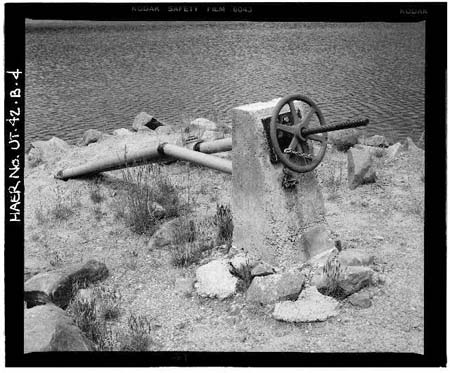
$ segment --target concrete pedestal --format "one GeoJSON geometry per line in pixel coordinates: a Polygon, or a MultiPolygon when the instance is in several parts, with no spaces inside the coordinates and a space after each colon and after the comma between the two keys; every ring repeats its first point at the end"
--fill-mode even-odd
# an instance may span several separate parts
{"type": "MultiPolygon", "coordinates": [[[[270,162],[270,152],[267,138],[262,121],[270,118],[279,98],[268,102],[249,104],[232,109],[233,123],[233,185],[232,208],[234,228],[233,243],[238,249],[242,248],[251,255],[275,266],[288,268],[302,263],[321,252],[330,249],[330,245],[306,245],[302,235],[320,226],[323,231],[326,226],[323,196],[318,186],[315,171],[301,174],[292,172],[293,178],[299,182],[294,189],[283,189],[282,184],[284,167],[282,163],[274,164],[270,162]]],[[[297,106],[302,112],[302,105],[297,106]]]]}

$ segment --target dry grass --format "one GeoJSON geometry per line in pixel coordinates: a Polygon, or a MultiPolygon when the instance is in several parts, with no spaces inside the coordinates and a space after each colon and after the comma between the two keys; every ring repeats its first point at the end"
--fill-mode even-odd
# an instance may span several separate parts
{"type": "Polygon", "coordinates": [[[122,213],[115,216],[122,216],[126,223],[134,233],[152,235],[159,226],[163,219],[178,216],[183,207],[176,189],[167,176],[163,175],[159,165],[152,164],[141,167],[132,168],[128,167],[122,171],[123,178],[128,184],[125,194],[121,194],[122,200],[117,204],[122,211],[122,213]]]}
{"type": "Polygon", "coordinates": [[[231,246],[233,230],[233,224],[231,210],[232,209],[228,206],[216,204],[216,210],[215,219],[214,219],[217,230],[216,245],[223,245],[223,244],[231,246]]]}

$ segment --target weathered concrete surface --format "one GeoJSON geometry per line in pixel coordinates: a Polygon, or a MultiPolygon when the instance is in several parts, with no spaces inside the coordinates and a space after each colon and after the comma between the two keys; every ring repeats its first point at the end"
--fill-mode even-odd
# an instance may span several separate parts
{"type": "MultiPolygon", "coordinates": [[[[283,167],[281,163],[273,165],[270,161],[269,154],[269,148],[262,120],[271,117],[273,109],[280,99],[276,99],[268,102],[246,105],[232,109],[233,121],[233,191],[232,205],[234,229],[233,236],[233,244],[239,249],[243,248],[252,255],[271,265],[289,267],[305,262],[309,256],[304,250],[300,241],[301,235],[306,229],[325,222],[323,197],[317,183],[316,177],[314,172],[293,175],[298,182],[295,191],[282,189],[281,184],[283,176],[283,167]]],[[[302,111],[302,106],[296,106],[302,111]]]]}

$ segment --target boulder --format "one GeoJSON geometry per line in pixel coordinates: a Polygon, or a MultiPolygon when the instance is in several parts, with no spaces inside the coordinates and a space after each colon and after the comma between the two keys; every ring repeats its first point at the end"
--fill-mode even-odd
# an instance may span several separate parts
{"type": "Polygon", "coordinates": [[[245,254],[243,253],[239,253],[231,258],[230,263],[233,268],[239,271],[240,270],[242,270],[245,266],[249,267],[251,266],[251,262],[249,257],[245,254]]]}
{"type": "Polygon", "coordinates": [[[67,316],[63,310],[52,304],[47,304],[28,309],[24,311],[24,353],[55,351],[94,351],[93,345],[83,334],[80,329],[76,326],[71,318],[67,316]]]}
{"type": "Polygon", "coordinates": [[[346,296],[350,295],[369,285],[373,283],[374,272],[371,268],[363,266],[347,266],[343,272],[342,275],[338,281],[338,286],[346,296]]]}
{"type": "Polygon", "coordinates": [[[174,289],[175,293],[184,296],[191,296],[194,290],[195,279],[193,278],[177,278],[175,281],[175,285],[174,289]]]}
{"type": "Polygon", "coordinates": [[[359,142],[364,145],[375,147],[380,147],[387,148],[389,145],[389,143],[384,136],[380,135],[373,135],[375,136],[367,137],[363,137],[359,139],[359,142]]]}
{"type": "Polygon", "coordinates": [[[93,129],[88,129],[90,130],[85,131],[82,139],[80,145],[85,146],[90,145],[88,144],[94,143],[100,141],[103,137],[103,133],[97,130],[93,129]]]}
{"type": "Polygon", "coordinates": [[[205,130],[201,136],[200,140],[207,142],[218,140],[224,138],[224,133],[220,131],[217,131],[205,130]]]}
{"type": "Polygon", "coordinates": [[[372,146],[365,145],[359,144],[357,144],[353,147],[356,149],[368,151],[371,155],[376,157],[379,158],[380,158],[384,156],[386,152],[386,149],[384,148],[372,146]]]}
{"type": "Polygon", "coordinates": [[[118,128],[120,129],[116,129],[113,131],[113,135],[118,136],[127,136],[133,133],[127,129],[123,128],[118,128]]]}
{"type": "Polygon", "coordinates": [[[416,145],[410,137],[407,137],[404,144],[403,148],[408,151],[411,152],[423,152],[423,150],[416,146],[416,145]]]}
{"type": "Polygon", "coordinates": [[[238,279],[230,274],[230,267],[226,260],[221,260],[214,260],[200,267],[196,271],[196,276],[197,282],[195,286],[198,294],[203,297],[217,298],[222,300],[233,295],[236,291],[236,287],[238,279]]]}
{"type": "Polygon", "coordinates": [[[350,149],[347,154],[348,154],[348,183],[350,189],[354,189],[362,184],[372,183],[376,181],[376,173],[373,167],[373,161],[372,157],[370,153],[366,151],[357,149],[350,149]]]}
{"type": "Polygon", "coordinates": [[[398,157],[402,150],[402,146],[401,143],[397,143],[393,145],[392,145],[387,149],[386,154],[386,159],[387,161],[391,161],[396,158],[398,157]]]}
{"type": "Polygon", "coordinates": [[[291,301],[285,301],[276,304],[273,314],[273,317],[278,320],[290,322],[312,322],[323,321],[338,314],[338,310],[339,302],[334,299],[334,298],[320,294],[316,287],[312,286],[307,288],[303,291],[295,302],[291,301]]]}
{"type": "Polygon", "coordinates": [[[172,134],[175,130],[174,129],[172,126],[164,125],[166,126],[161,126],[156,128],[154,132],[159,136],[172,134]]]}
{"type": "Polygon", "coordinates": [[[280,301],[290,299],[288,300],[296,299],[300,293],[305,281],[304,275],[297,271],[292,270],[287,272],[265,276],[259,276],[254,278],[249,288],[248,288],[246,297],[247,301],[264,305],[274,303],[280,301]]]}
{"type": "Polygon", "coordinates": [[[367,254],[363,251],[354,249],[348,250],[343,250],[339,253],[338,258],[342,266],[368,266],[374,264],[374,256],[367,254]]]}
{"type": "Polygon", "coordinates": [[[369,308],[372,304],[369,294],[365,293],[357,293],[353,294],[347,298],[350,304],[357,307],[362,308],[369,308]]]}
{"type": "Polygon", "coordinates": [[[35,141],[31,143],[27,158],[31,166],[34,167],[43,162],[49,161],[56,156],[64,153],[68,151],[71,147],[68,143],[63,140],[53,136],[50,140],[46,141],[35,141]]]}
{"type": "Polygon", "coordinates": [[[82,288],[94,282],[102,280],[108,276],[108,270],[105,264],[95,260],[91,260],[83,265],[75,265],[64,269],[41,273],[31,278],[25,282],[24,287],[25,296],[27,300],[28,307],[32,307],[42,301],[47,296],[54,303],[58,306],[64,308],[68,305],[73,296],[73,291],[75,286],[82,288]]]}
{"type": "Polygon", "coordinates": [[[219,130],[217,124],[212,121],[205,118],[197,118],[190,123],[190,129],[193,130],[198,129],[203,131],[207,131],[207,130],[211,131],[215,131],[219,130]]]}
{"type": "Polygon", "coordinates": [[[336,147],[337,150],[345,152],[346,151],[353,146],[358,143],[358,138],[360,133],[357,129],[352,128],[348,129],[345,129],[338,131],[328,133],[328,142],[336,147]]]}
{"type": "Polygon", "coordinates": [[[159,127],[165,125],[152,116],[145,112],[140,112],[142,113],[137,114],[133,122],[132,128],[136,131],[143,127],[147,127],[152,130],[154,130],[159,127]]]}
{"type": "Polygon", "coordinates": [[[152,236],[149,242],[149,247],[152,249],[157,249],[165,247],[169,245],[173,242],[174,234],[179,225],[181,220],[177,218],[168,221],[162,224],[159,228],[152,236]]]}
{"type": "Polygon", "coordinates": [[[334,242],[330,238],[325,226],[321,224],[308,229],[302,234],[300,238],[300,242],[304,256],[308,260],[316,256],[321,253],[329,251],[334,249],[334,242]]]}
{"type": "Polygon", "coordinates": [[[261,276],[267,276],[276,273],[275,267],[274,269],[270,264],[264,262],[260,262],[254,266],[251,271],[251,275],[252,277],[261,276]]]}

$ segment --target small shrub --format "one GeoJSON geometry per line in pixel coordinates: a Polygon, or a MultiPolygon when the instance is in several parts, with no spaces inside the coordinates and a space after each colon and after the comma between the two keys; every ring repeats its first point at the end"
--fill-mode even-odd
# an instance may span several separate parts
{"type": "Polygon", "coordinates": [[[35,217],[38,224],[38,225],[42,225],[46,223],[47,221],[47,215],[44,211],[42,204],[40,202],[40,204],[35,210],[35,217]]]}
{"type": "Polygon", "coordinates": [[[63,197],[61,193],[59,188],[55,188],[55,194],[56,198],[55,205],[51,208],[50,212],[51,216],[57,220],[66,220],[74,214],[74,210],[75,204],[72,198],[63,197]]]}
{"type": "Polygon", "coordinates": [[[195,242],[196,243],[187,243],[179,245],[173,247],[171,253],[171,262],[173,266],[180,267],[187,267],[198,262],[201,259],[201,255],[203,251],[199,243],[195,242]]]}
{"type": "Polygon", "coordinates": [[[128,319],[128,335],[124,336],[121,342],[120,350],[125,351],[147,351],[150,345],[151,341],[150,335],[151,331],[151,326],[150,322],[147,317],[143,316],[136,316],[133,314],[131,314],[128,319]]]}
{"type": "Polygon", "coordinates": [[[112,290],[105,287],[95,288],[94,294],[98,300],[98,313],[99,317],[106,321],[116,320],[120,314],[120,304],[121,298],[120,294],[112,290]]]}
{"type": "Polygon", "coordinates": [[[103,215],[101,208],[98,205],[94,207],[92,211],[93,211],[93,214],[96,221],[100,221],[102,219],[103,215]]]}
{"type": "Polygon", "coordinates": [[[252,281],[253,277],[251,274],[251,267],[248,261],[245,264],[238,268],[232,267],[231,271],[231,274],[239,279],[237,285],[237,291],[240,292],[244,293],[249,288],[252,281]]]}
{"type": "Polygon", "coordinates": [[[140,167],[133,169],[127,168],[122,172],[124,180],[130,185],[123,196],[125,200],[119,205],[124,207],[124,217],[126,222],[135,233],[152,235],[158,227],[161,219],[165,218],[178,216],[181,208],[181,205],[177,191],[168,178],[161,174],[160,166],[151,164],[144,167],[140,167]],[[163,207],[164,213],[154,210],[157,204],[163,207]]]}
{"type": "Polygon", "coordinates": [[[231,245],[233,230],[233,224],[232,220],[231,207],[217,204],[216,206],[215,223],[217,230],[216,244],[220,245],[224,244],[231,245]]]}
{"type": "Polygon", "coordinates": [[[89,191],[90,200],[95,204],[100,204],[105,198],[103,194],[101,192],[99,187],[97,183],[93,183],[95,184],[90,184],[90,193],[89,191]]]}
{"type": "Polygon", "coordinates": [[[345,298],[345,292],[340,288],[339,283],[340,280],[343,275],[343,270],[339,261],[336,254],[329,257],[323,269],[323,272],[326,278],[326,287],[321,291],[324,295],[331,296],[338,299],[342,299],[345,298]]]}
{"type": "Polygon", "coordinates": [[[51,266],[56,267],[61,266],[63,262],[63,260],[59,252],[55,251],[53,252],[52,252],[50,256],[49,263],[51,266]]]}

